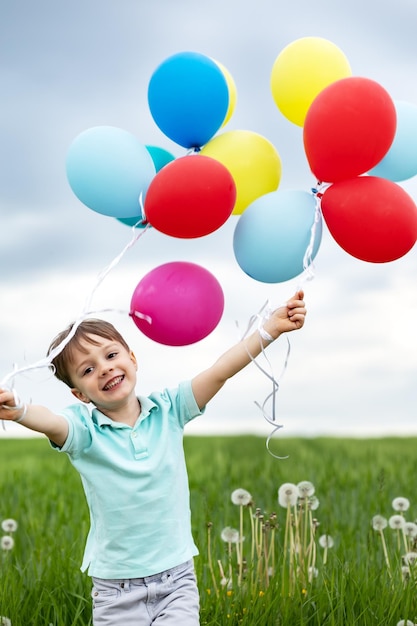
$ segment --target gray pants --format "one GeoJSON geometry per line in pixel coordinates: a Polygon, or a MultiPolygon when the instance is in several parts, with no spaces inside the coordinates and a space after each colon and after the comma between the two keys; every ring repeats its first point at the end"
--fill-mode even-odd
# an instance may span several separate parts
{"type": "Polygon", "coordinates": [[[188,562],[161,573],[143,578],[120,580],[109,580],[93,578],[93,626],[155,626],[159,625],[168,626],[199,626],[199,595],[194,570],[193,559],[188,562]]]}

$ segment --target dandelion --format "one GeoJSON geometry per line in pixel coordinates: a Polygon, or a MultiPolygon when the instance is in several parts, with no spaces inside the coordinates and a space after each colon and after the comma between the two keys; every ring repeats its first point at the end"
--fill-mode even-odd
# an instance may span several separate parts
{"type": "Polygon", "coordinates": [[[244,489],[240,488],[233,491],[231,495],[231,499],[232,503],[238,506],[248,506],[252,504],[252,497],[250,493],[244,489]]]}
{"type": "Polygon", "coordinates": [[[390,562],[386,545],[384,534],[383,530],[387,527],[388,523],[387,519],[381,515],[377,514],[372,519],[372,523],[373,529],[379,533],[380,535],[383,548],[384,556],[388,570],[390,577],[391,575],[391,569],[390,562]]]}
{"type": "Polygon", "coordinates": [[[404,518],[402,515],[396,514],[390,517],[388,521],[390,528],[394,530],[401,530],[404,528],[405,522],[404,518]]]}
{"type": "Polygon", "coordinates": [[[416,537],[417,535],[417,524],[413,522],[405,522],[403,529],[404,534],[408,537],[412,539],[416,537]]]}
{"type": "Polygon", "coordinates": [[[294,506],[297,504],[298,494],[298,489],[296,485],[291,483],[283,483],[278,490],[278,502],[281,507],[286,508],[290,506],[294,506]]]}
{"type": "Polygon", "coordinates": [[[407,566],[402,566],[401,569],[401,573],[403,582],[406,583],[409,581],[410,577],[410,568],[407,566]]]}
{"type": "MultiPolygon", "coordinates": [[[[240,545],[237,546],[238,552],[237,551],[238,557],[239,570],[238,581],[239,585],[241,584],[243,573],[243,551],[242,547],[243,535],[243,506],[252,507],[253,501],[251,494],[245,489],[240,488],[233,491],[231,495],[231,499],[232,503],[240,507],[240,524],[239,526],[240,530],[239,534],[240,538],[240,545]]],[[[252,514],[251,519],[252,521],[252,514]]]]}
{"type": "Polygon", "coordinates": [[[313,484],[309,481],[302,481],[298,483],[297,487],[299,495],[302,498],[308,498],[312,496],[315,492],[315,488],[313,484]]]}
{"type": "Polygon", "coordinates": [[[2,521],[1,526],[2,530],[7,533],[12,533],[16,531],[18,527],[18,524],[14,519],[10,518],[2,521]]]}
{"type": "Polygon", "coordinates": [[[310,583],[313,579],[318,577],[318,570],[316,567],[310,566],[308,569],[308,579],[310,583]]]}
{"type": "Polygon", "coordinates": [[[0,616],[0,626],[12,626],[11,620],[9,618],[2,616],[0,616]]]}
{"type": "Polygon", "coordinates": [[[403,556],[403,560],[405,564],[412,567],[416,565],[417,561],[417,552],[409,552],[403,556]]]}
{"type": "Polygon", "coordinates": [[[319,537],[319,545],[323,548],[331,548],[334,546],[334,542],[333,538],[329,535],[326,534],[319,537]]]}
{"type": "Polygon", "coordinates": [[[14,539],[10,536],[6,535],[1,537],[0,543],[1,549],[5,551],[9,551],[13,549],[14,545],[14,539]]]}
{"type": "Polygon", "coordinates": [[[372,519],[372,523],[373,529],[377,531],[381,531],[385,529],[387,527],[388,523],[387,519],[381,515],[375,515],[372,519]]]}
{"type": "Polygon", "coordinates": [[[233,543],[238,543],[239,541],[239,532],[238,530],[231,527],[226,527],[222,530],[221,534],[221,538],[224,542],[232,544],[233,543]]]}
{"type": "Polygon", "coordinates": [[[397,626],[415,626],[415,625],[412,621],[407,619],[408,620],[400,620],[397,624],[397,626]]]}
{"type": "Polygon", "coordinates": [[[320,504],[319,500],[316,496],[312,496],[309,500],[308,506],[311,511],[314,511],[318,509],[320,504]]]}
{"type": "Polygon", "coordinates": [[[410,505],[410,503],[408,499],[404,497],[396,497],[392,502],[392,506],[395,511],[401,511],[403,512],[408,510],[410,505]]]}

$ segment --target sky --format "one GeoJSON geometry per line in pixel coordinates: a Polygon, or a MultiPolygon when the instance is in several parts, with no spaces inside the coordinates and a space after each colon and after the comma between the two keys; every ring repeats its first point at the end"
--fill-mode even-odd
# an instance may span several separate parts
{"type": "MultiPolygon", "coordinates": [[[[325,227],[311,281],[298,277],[284,283],[266,284],[247,277],[235,260],[232,243],[238,216],[231,216],[220,229],[202,238],[186,240],[167,236],[149,228],[97,287],[97,278],[131,241],[132,230],[115,219],[95,213],[76,198],[66,179],[65,161],[70,144],[80,132],[99,125],[117,126],[134,134],[144,145],[160,146],[179,158],[187,152],[164,135],[152,119],[147,100],[148,83],[157,66],[172,55],[184,51],[198,52],[221,62],[235,80],[238,104],[225,130],[247,129],[263,135],[276,147],[283,165],[279,189],[311,190],[316,183],[303,150],[302,129],[285,118],[274,104],[270,88],[270,75],[275,58],[293,41],[309,36],[326,38],[344,51],[354,74],[378,81],[394,99],[417,104],[415,23],[417,8],[414,0],[398,0],[394,5],[373,0],[344,3],[325,0],[295,2],[263,0],[252,3],[235,0],[157,0],[148,3],[135,0],[73,0],[69,4],[46,0],[4,0],[0,25],[1,114],[0,119],[0,343],[0,381],[15,369],[42,360],[52,338],[79,314],[93,291],[92,306],[123,333],[139,359],[138,394],[173,386],[206,368],[240,338],[249,321],[267,301],[276,306],[286,301],[302,283],[308,310],[305,328],[290,335],[290,355],[283,375],[287,344],[283,337],[268,349],[268,362],[259,361],[280,383],[276,401],[276,421],[283,426],[279,436],[351,436],[416,435],[417,305],[415,248],[395,262],[376,264],[357,260],[339,247],[325,227]],[[198,263],[217,276],[225,295],[225,311],[219,324],[209,336],[192,346],[168,347],[145,338],[128,316],[131,296],[140,279],[159,264],[180,260],[198,263]]],[[[268,434],[272,431],[255,403],[262,403],[271,391],[269,379],[252,364],[231,380],[208,406],[205,415],[189,426],[189,434],[268,434]]],[[[58,411],[73,401],[68,389],[44,370],[18,375],[14,385],[22,398],[58,411]]],[[[413,177],[400,185],[417,201],[417,181],[413,177]]],[[[28,434],[23,427],[9,424],[0,437],[28,434]]]]}

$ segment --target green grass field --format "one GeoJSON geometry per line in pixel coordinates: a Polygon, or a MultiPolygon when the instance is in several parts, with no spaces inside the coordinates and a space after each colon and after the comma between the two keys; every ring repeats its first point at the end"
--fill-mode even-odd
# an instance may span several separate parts
{"type": "MultiPolygon", "coordinates": [[[[392,499],[401,496],[408,498],[411,506],[404,514],[408,522],[417,520],[417,439],[297,439],[277,438],[271,445],[273,451],[288,458],[280,461],[269,454],[262,437],[187,437],[185,443],[190,482],[194,537],[201,551],[196,566],[201,594],[201,625],[293,626],[304,625],[372,626],[395,625],[401,620],[417,621],[417,597],[416,578],[411,566],[408,581],[404,583],[401,568],[405,548],[398,532],[388,527],[384,532],[391,569],[386,566],[380,534],[372,528],[372,517],[378,513],[388,518],[394,514],[392,499]],[[315,574],[310,580],[295,557],[296,566],[291,575],[295,582],[289,586],[288,554],[284,547],[287,510],[277,504],[277,491],[281,484],[311,481],[320,504],[314,515],[320,524],[316,530],[316,538],[326,533],[334,539],[334,546],[327,552],[316,543],[315,574]],[[231,502],[231,493],[239,487],[248,490],[254,499],[253,508],[243,507],[243,556],[246,561],[244,576],[240,578],[235,553],[231,553],[229,570],[229,545],[221,539],[221,531],[228,526],[239,529],[241,508],[231,502]],[[276,512],[276,528],[256,531],[256,537],[263,537],[269,555],[273,549],[274,567],[269,576],[257,575],[260,562],[267,563],[267,550],[263,551],[257,562],[253,556],[252,513],[256,508],[265,521],[276,512]],[[232,583],[222,586],[219,560],[227,575],[231,571],[232,583]],[[215,579],[210,572],[210,558],[215,579]]],[[[85,626],[91,624],[90,580],[79,571],[88,524],[88,514],[79,478],[66,457],[53,452],[45,440],[4,440],[0,440],[0,521],[11,517],[18,522],[13,550],[0,550],[0,616],[10,618],[12,626],[85,626]]]]}

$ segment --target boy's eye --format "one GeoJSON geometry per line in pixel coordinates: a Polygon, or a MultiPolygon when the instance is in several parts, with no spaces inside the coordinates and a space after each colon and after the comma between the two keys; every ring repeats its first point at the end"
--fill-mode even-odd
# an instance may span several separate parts
{"type": "Polygon", "coordinates": [[[85,369],[83,373],[83,375],[87,375],[94,369],[91,367],[89,367],[85,369]]]}
{"type": "Polygon", "coordinates": [[[111,352],[113,353],[109,353],[108,358],[111,359],[115,357],[116,355],[117,357],[117,352],[111,352]]]}

